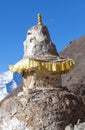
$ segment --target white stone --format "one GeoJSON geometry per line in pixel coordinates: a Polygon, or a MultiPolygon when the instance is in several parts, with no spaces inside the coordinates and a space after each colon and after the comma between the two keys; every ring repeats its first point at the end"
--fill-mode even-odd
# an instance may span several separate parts
{"type": "Polygon", "coordinates": [[[3,123],[4,124],[0,125],[0,130],[31,130],[26,127],[26,123],[18,120],[17,118],[12,118],[14,119],[4,120],[3,119],[3,123]]]}
{"type": "Polygon", "coordinates": [[[37,25],[35,26],[34,26],[29,30],[28,31],[26,39],[24,42],[24,57],[36,55],[41,54],[39,55],[43,54],[47,54],[50,53],[51,49],[53,52],[51,54],[53,53],[54,54],[58,53],[56,52],[56,48],[55,45],[51,42],[49,33],[47,27],[43,25],[37,25]]]}

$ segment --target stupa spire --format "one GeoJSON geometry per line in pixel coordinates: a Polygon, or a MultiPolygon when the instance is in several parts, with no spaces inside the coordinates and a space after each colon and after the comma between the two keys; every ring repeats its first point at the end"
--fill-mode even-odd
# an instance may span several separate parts
{"type": "Polygon", "coordinates": [[[42,17],[40,13],[38,13],[37,17],[38,15],[38,24],[42,24],[42,17]]]}

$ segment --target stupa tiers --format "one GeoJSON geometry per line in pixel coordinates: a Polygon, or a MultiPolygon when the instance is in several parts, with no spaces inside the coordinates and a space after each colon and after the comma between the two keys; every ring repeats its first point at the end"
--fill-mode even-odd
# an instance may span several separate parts
{"type": "Polygon", "coordinates": [[[64,74],[68,72],[72,69],[74,65],[74,61],[73,60],[68,58],[66,59],[59,57],[58,53],[57,53],[55,45],[51,42],[50,36],[48,30],[46,26],[42,24],[42,19],[40,14],[38,14],[38,25],[32,27],[27,33],[27,37],[25,41],[24,42],[24,55],[23,59],[14,65],[10,65],[9,67],[12,72],[17,72],[21,73],[25,78],[28,74],[29,73],[34,72],[40,74],[38,73],[43,73],[45,75],[51,75],[64,74]]]}

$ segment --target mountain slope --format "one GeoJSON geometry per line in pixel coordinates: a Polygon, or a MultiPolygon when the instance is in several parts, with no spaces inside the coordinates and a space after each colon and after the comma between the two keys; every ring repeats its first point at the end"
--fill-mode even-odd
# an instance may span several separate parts
{"type": "Polygon", "coordinates": [[[69,84],[69,85],[77,83],[85,83],[85,36],[82,37],[77,40],[71,41],[68,46],[64,49],[65,50],[61,52],[60,55],[66,57],[72,58],[75,62],[75,66],[74,69],[67,74],[63,76],[63,85],[65,85],[69,84]]]}
{"type": "Polygon", "coordinates": [[[17,73],[15,73],[13,74],[12,72],[8,71],[6,72],[0,73],[0,101],[4,98],[11,92],[21,84],[23,80],[21,75],[17,73]]]}

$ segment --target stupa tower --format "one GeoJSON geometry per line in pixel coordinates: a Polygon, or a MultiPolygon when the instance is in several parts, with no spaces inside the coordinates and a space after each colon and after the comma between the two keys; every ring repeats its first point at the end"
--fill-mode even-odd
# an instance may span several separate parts
{"type": "Polygon", "coordinates": [[[50,38],[49,32],[46,26],[44,25],[43,25],[41,16],[42,15],[38,14],[38,25],[34,26],[29,30],[28,30],[26,39],[24,42],[24,55],[22,60],[17,63],[13,66],[13,65],[10,66],[10,70],[14,72],[18,71],[17,72],[21,73],[24,78],[24,90],[36,88],[52,88],[61,87],[62,85],[61,73],[62,74],[64,74],[71,70],[74,66],[74,62],[73,60],[68,58],[66,59],[59,57],[59,55],[54,44],[52,42],[50,38]]]}
{"type": "Polygon", "coordinates": [[[74,66],[74,61],[71,59],[67,58],[65,59],[60,57],[57,51],[55,46],[52,42],[50,38],[49,32],[47,27],[42,23],[42,19],[40,14],[38,14],[38,24],[30,29],[28,30],[26,39],[24,42],[24,55],[22,59],[14,65],[10,65],[9,67],[12,72],[18,72],[22,74],[23,78],[23,90],[19,93],[18,88],[1,102],[0,105],[0,130],[64,130],[66,125],[70,123],[75,124],[79,118],[80,119],[82,120],[85,116],[85,110],[84,106],[79,97],[70,93],[64,88],[62,86],[62,82],[61,75],[66,73],[70,71],[74,66]]]}

